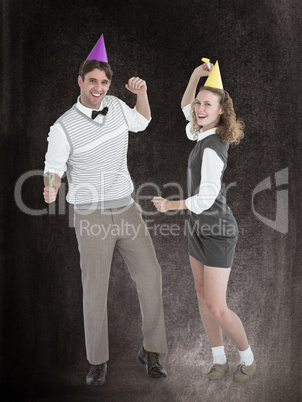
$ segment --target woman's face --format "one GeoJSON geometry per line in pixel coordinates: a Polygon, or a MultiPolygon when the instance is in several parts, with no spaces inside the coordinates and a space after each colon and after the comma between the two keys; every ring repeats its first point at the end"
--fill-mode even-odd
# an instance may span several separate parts
{"type": "Polygon", "coordinates": [[[215,127],[216,127],[219,122],[221,114],[223,113],[223,109],[220,105],[220,100],[219,96],[207,90],[201,90],[197,96],[195,102],[195,112],[197,120],[197,124],[203,128],[203,131],[206,131],[215,127]]]}

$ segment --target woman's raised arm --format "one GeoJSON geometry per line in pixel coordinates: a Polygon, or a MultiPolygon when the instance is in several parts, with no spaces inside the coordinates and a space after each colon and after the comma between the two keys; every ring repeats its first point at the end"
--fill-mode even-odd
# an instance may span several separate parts
{"type": "Polygon", "coordinates": [[[199,81],[201,77],[206,76],[208,76],[213,67],[213,63],[212,65],[210,62],[211,68],[210,70],[207,63],[203,63],[203,64],[194,69],[194,70],[191,76],[188,84],[183,96],[181,103],[181,107],[182,109],[189,104],[190,104],[194,101],[195,97],[196,89],[199,81]]]}

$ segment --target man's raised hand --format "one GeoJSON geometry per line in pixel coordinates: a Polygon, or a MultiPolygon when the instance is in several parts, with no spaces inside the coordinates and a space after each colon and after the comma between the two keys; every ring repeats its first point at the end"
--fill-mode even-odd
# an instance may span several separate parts
{"type": "Polygon", "coordinates": [[[125,85],[126,88],[131,92],[138,95],[143,94],[145,94],[147,91],[147,87],[146,82],[138,77],[133,77],[129,79],[128,84],[125,85]]]}

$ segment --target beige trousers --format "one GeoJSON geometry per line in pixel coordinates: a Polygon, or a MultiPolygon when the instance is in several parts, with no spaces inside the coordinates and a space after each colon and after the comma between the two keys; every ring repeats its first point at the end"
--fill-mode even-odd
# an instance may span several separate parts
{"type": "Polygon", "coordinates": [[[143,346],[146,350],[161,353],[167,353],[167,348],[162,298],[162,284],[161,269],[158,263],[151,238],[142,216],[140,208],[135,202],[126,207],[103,210],[99,209],[92,212],[88,210],[75,210],[75,227],[80,255],[80,262],[82,274],[84,323],[87,358],[91,364],[100,364],[109,360],[107,312],[107,296],[112,258],[115,247],[119,250],[126,264],[132,278],[136,284],[142,317],[143,346]]]}

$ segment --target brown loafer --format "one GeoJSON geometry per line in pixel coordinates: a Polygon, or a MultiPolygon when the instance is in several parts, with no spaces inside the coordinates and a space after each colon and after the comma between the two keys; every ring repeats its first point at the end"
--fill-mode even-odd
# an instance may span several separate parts
{"type": "Polygon", "coordinates": [[[245,382],[250,380],[256,369],[256,364],[255,359],[252,365],[239,364],[236,368],[233,377],[233,381],[236,382],[245,382]]]}
{"type": "Polygon", "coordinates": [[[226,374],[227,374],[229,370],[229,365],[227,360],[225,364],[214,364],[211,366],[210,367],[207,374],[207,378],[210,380],[216,380],[221,378],[226,374]]]}
{"type": "Polygon", "coordinates": [[[142,346],[139,351],[137,356],[138,360],[141,364],[145,364],[146,369],[148,378],[149,377],[158,379],[167,377],[167,373],[166,372],[162,366],[159,357],[159,353],[151,352],[146,351],[143,346],[142,346]]]}

